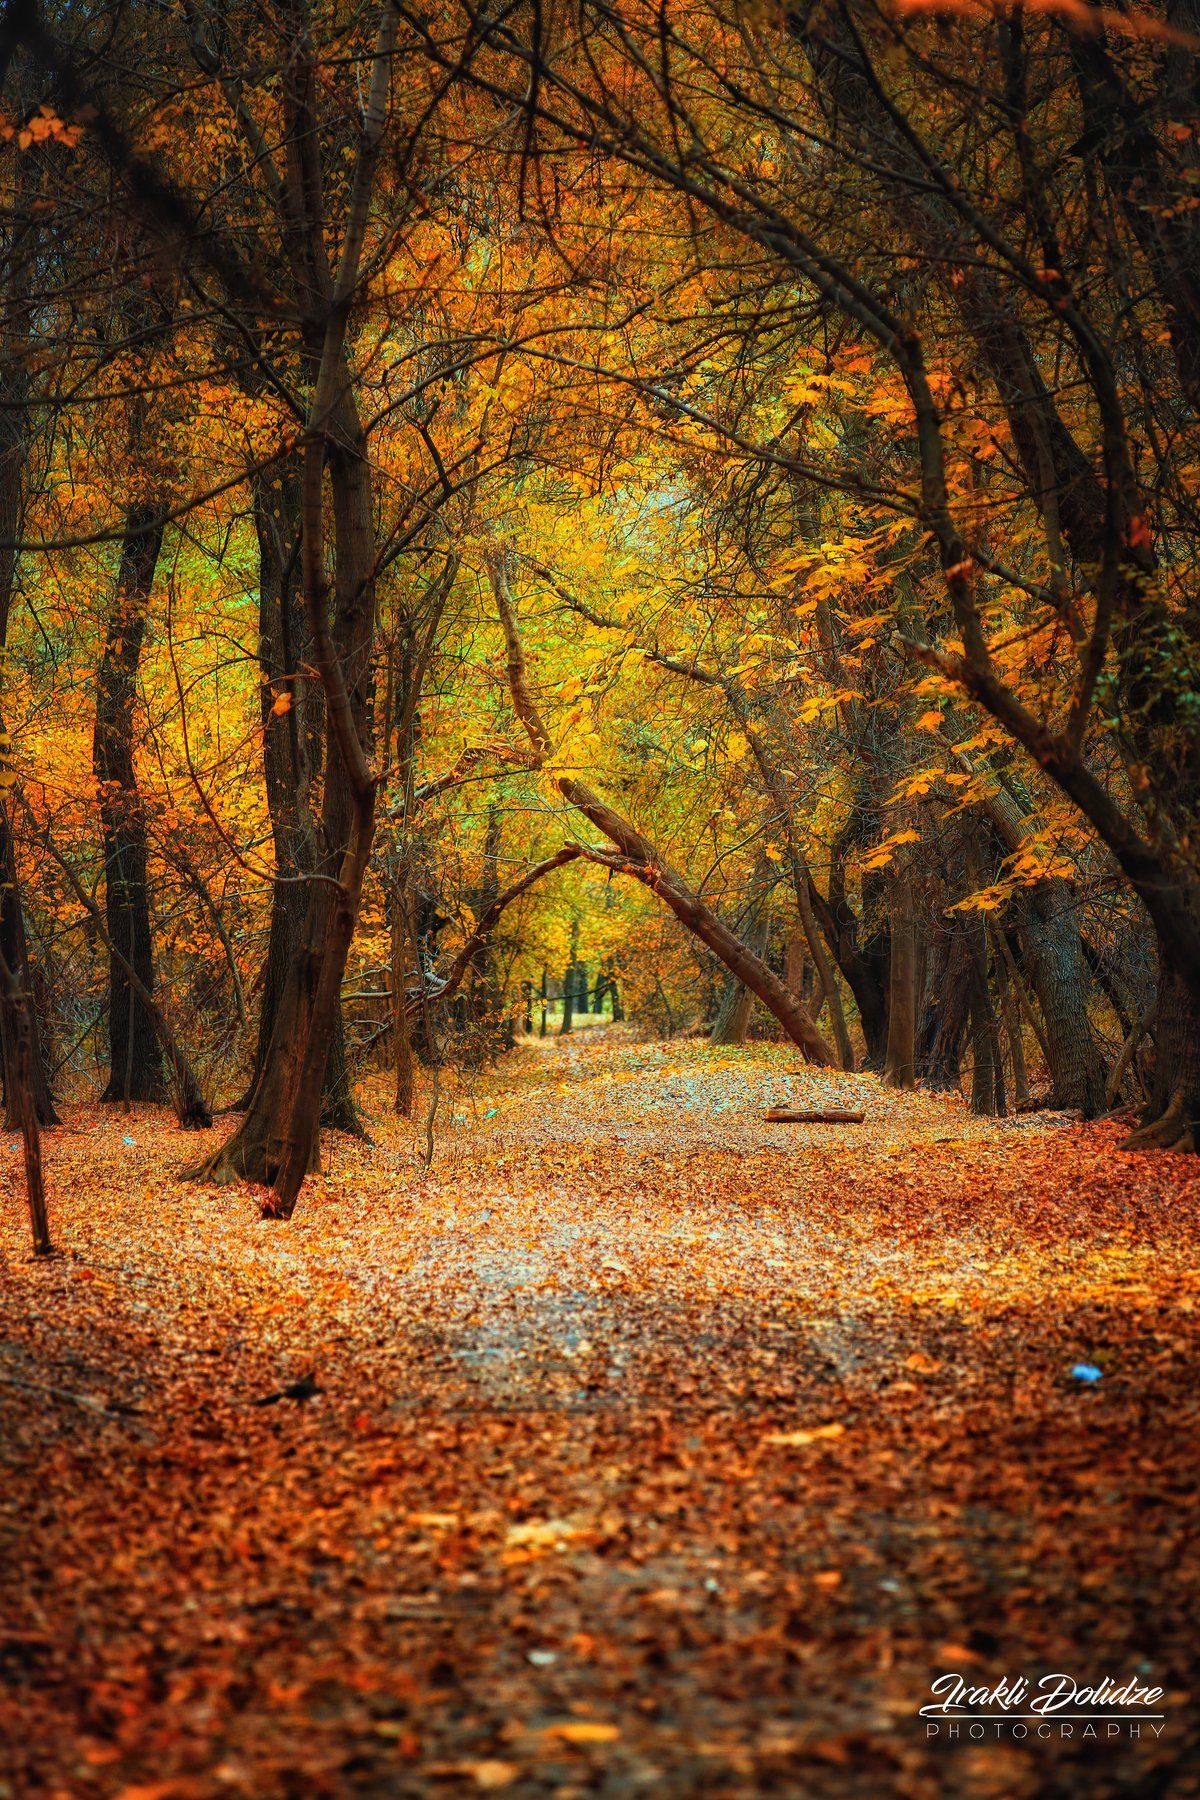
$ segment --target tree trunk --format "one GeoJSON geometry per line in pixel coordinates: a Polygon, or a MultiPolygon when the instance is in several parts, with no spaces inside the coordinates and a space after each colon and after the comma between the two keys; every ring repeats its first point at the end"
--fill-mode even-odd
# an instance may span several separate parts
{"type": "MultiPolygon", "coordinates": [[[[570,956],[563,978],[563,1010],[559,1034],[563,1035],[573,1031],[573,1019],[576,1003],[579,968],[577,958],[578,920],[572,919],[570,956]]],[[[586,1011],[586,986],[582,1010],[586,1011]]]]}
{"type": "MultiPolygon", "coordinates": [[[[20,538],[25,507],[30,439],[30,341],[34,315],[29,293],[42,218],[33,207],[41,168],[36,155],[25,153],[17,158],[8,199],[2,306],[4,315],[0,341],[0,659],[5,657],[16,570],[15,542],[20,538]]],[[[45,1064],[28,965],[26,938],[10,819],[5,808],[0,809],[0,952],[21,994],[28,997],[26,1015],[31,1036],[29,1079],[37,1121],[44,1126],[58,1123],[45,1064]]],[[[4,1068],[8,1129],[19,1129],[18,1047],[13,1037],[8,1007],[0,1008],[0,1045],[4,1068]]]]}
{"type": "Polygon", "coordinates": [[[394,1072],[395,1076],[394,1109],[401,1116],[408,1117],[412,1114],[415,1086],[415,1062],[407,1007],[408,939],[405,897],[398,885],[393,891],[391,903],[391,942],[394,1072]]]}
{"type": "MultiPolygon", "coordinates": [[[[59,1122],[46,1070],[37,1016],[32,997],[22,903],[8,810],[0,804],[0,957],[10,970],[23,997],[30,1042],[28,1082],[38,1123],[42,1126],[56,1126],[59,1122]]],[[[8,1008],[0,1011],[0,1046],[3,1058],[7,1129],[15,1132],[21,1128],[18,1065],[19,1047],[13,1036],[8,1008]]]]}
{"type": "MultiPolygon", "coordinates": [[[[304,937],[308,904],[307,877],[313,873],[317,856],[316,824],[311,805],[313,778],[323,753],[325,712],[322,688],[304,672],[311,668],[311,644],[297,593],[300,520],[300,474],[290,458],[254,477],[253,494],[259,565],[260,714],[263,728],[263,768],[275,863],[267,957],[264,965],[256,1046],[249,1085],[240,1109],[251,1113],[260,1102],[260,1090],[284,992],[297,975],[304,937]]],[[[330,1049],[322,1106],[322,1125],[363,1136],[346,1065],[344,1020],[339,1006],[330,1049]]]]}
{"type": "Polygon", "coordinates": [[[1023,953],[1022,960],[1042,1012],[1055,1106],[1079,1109],[1085,1118],[1097,1117],[1105,1108],[1105,1066],[1089,1019],[1087,1003],[1088,973],[1080,941],[1075,904],[1066,882],[1052,879],[1032,889],[1018,911],[1018,932],[1023,953]]]}
{"type": "Polygon", "coordinates": [[[44,1189],[39,1122],[33,1084],[35,1043],[32,1025],[32,1005],[15,972],[4,957],[0,954],[0,985],[6,1040],[12,1044],[11,1058],[6,1061],[6,1073],[10,1081],[9,1104],[22,1135],[27,1195],[35,1255],[49,1255],[52,1249],[44,1189]]]}
{"type": "Polygon", "coordinates": [[[917,1007],[916,974],[917,955],[914,895],[910,868],[906,857],[904,866],[897,872],[893,882],[891,917],[891,965],[887,1049],[883,1079],[886,1086],[910,1090],[915,1084],[917,1007]]]}
{"type": "Polygon", "coordinates": [[[153,993],[154,977],[147,877],[147,842],[145,816],[135,773],[134,714],[138,670],[150,595],[163,537],[159,507],[139,506],[130,509],[125,527],[116,586],[109,612],[104,646],[98,670],[93,759],[98,784],[106,879],[106,924],[110,942],[121,955],[109,957],[109,1027],[110,1077],[101,1102],[162,1101],[167,1095],[162,1054],[150,1016],[125,971],[126,963],[135,971],[142,988],[153,993]]]}
{"type": "Polygon", "coordinates": [[[1155,1046],[1151,1092],[1142,1124],[1128,1138],[1122,1148],[1133,1149],[1152,1148],[1194,1152],[1200,1148],[1200,1007],[1191,984],[1161,954],[1159,983],[1156,1001],[1155,1046]]]}
{"type": "MultiPolygon", "coordinates": [[[[972,914],[967,917],[964,932],[970,955],[970,1005],[972,1060],[972,1111],[979,1116],[1004,1116],[1007,1110],[1000,1036],[990,992],[986,930],[983,914],[972,914]]],[[[978,885],[980,878],[978,868],[972,871],[973,884],[978,885]]]]}
{"type": "Polygon", "coordinates": [[[936,923],[927,960],[917,1042],[917,1070],[925,1087],[940,1090],[958,1090],[961,1077],[961,1047],[969,1016],[970,952],[956,915],[953,923],[942,920],[936,923]]]}
{"type": "Polygon", "coordinates": [[[888,964],[889,949],[886,934],[864,947],[859,941],[860,925],[846,894],[846,856],[854,844],[861,840],[863,825],[869,814],[856,795],[850,820],[834,841],[830,861],[829,896],[827,901],[813,882],[809,895],[824,935],[855,1000],[865,1041],[867,1067],[881,1068],[886,1057],[888,988],[891,979],[888,964]]]}
{"type": "Polygon", "coordinates": [[[1023,1045],[1020,1013],[997,932],[995,936],[996,952],[993,960],[1004,1030],[1008,1040],[1013,1071],[1014,1103],[1018,1111],[1028,1102],[1030,1095],[1023,1045]]]}
{"type": "MultiPolygon", "coordinates": [[[[745,1040],[753,1007],[754,995],[745,984],[727,971],[720,1002],[710,1039],[714,1045],[743,1044],[745,1040]]],[[[766,955],[769,931],[768,895],[769,867],[765,858],[760,855],[756,861],[751,882],[748,915],[743,929],[748,946],[759,958],[766,955]]],[[[788,985],[792,992],[799,994],[799,985],[789,981],[788,985]]]]}
{"type": "Polygon", "coordinates": [[[754,996],[745,985],[727,972],[724,980],[721,998],[709,1041],[714,1045],[740,1045],[745,1043],[754,1000],[754,996]]]}

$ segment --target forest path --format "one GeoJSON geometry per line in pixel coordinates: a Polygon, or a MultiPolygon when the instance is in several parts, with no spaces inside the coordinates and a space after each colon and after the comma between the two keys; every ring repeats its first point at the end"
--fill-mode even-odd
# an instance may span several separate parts
{"type": "Polygon", "coordinates": [[[420,1126],[397,1126],[376,1093],[373,1147],[337,1139],[290,1226],[262,1225],[250,1190],[201,1191],[173,1179],[190,1146],[162,1115],[77,1108],[46,1144],[57,1259],[28,1261],[16,1144],[0,1138],[0,1795],[134,1800],[467,1794],[1003,1796],[1197,1793],[1197,1235],[1200,1176],[1191,1159],[1123,1155],[1114,1128],[974,1121],[957,1100],[888,1094],[872,1079],[798,1069],[792,1050],[646,1044],[596,1028],[525,1047],[469,1084],[445,1082],[430,1169],[419,1165],[420,1126]],[[1141,1670],[1168,1690],[1164,1734],[1135,1742],[929,1742],[916,1711],[946,1667],[982,1681],[1063,1668],[1085,1682],[1141,1670]],[[859,1127],[768,1127],[763,1107],[783,1099],[863,1105],[859,1127]],[[254,1403],[312,1371],[316,1397],[254,1403]],[[1090,1386],[1071,1375],[1081,1360],[1103,1371],[1090,1386]]]}

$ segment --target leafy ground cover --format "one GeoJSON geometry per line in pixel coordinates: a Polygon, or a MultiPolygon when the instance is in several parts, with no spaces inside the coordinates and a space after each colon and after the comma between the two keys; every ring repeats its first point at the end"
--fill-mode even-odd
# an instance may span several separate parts
{"type": "Polygon", "coordinates": [[[798,1068],[789,1049],[651,1045],[599,1030],[523,1048],[491,1075],[443,1093],[428,1170],[419,1133],[391,1122],[379,1097],[369,1147],[338,1138],[293,1223],[263,1225],[252,1190],[188,1187],[174,1178],[188,1145],[165,1114],[77,1108],[46,1143],[57,1258],[29,1261],[17,1145],[0,1147],[0,1795],[135,1800],[465,1794],[1042,1796],[1197,1793],[1197,1232],[1200,1179],[1192,1158],[1119,1152],[1117,1129],[1058,1120],[975,1121],[957,1099],[889,1094],[872,1079],[798,1068]],[[928,1742],[916,1710],[948,1667],[984,1679],[1063,1668],[1088,1679],[1144,1672],[1167,1690],[1162,1737],[1118,1744],[928,1742]],[[863,1126],[769,1126],[760,1115],[775,1101],[863,1106],[863,1126]]]}

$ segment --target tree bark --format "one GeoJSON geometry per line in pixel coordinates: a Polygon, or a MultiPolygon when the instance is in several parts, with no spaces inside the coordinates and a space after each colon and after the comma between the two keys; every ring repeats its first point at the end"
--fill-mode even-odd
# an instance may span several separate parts
{"type": "Polygon", "coordinates": [[[163,538],[160,506],[136,505],[128,514],[97,680],[93,760],[98,785],[106,879],[106,929],[115,952],[109,956],[109,1024],[110,1076],[100,1102],[162,1101],[166,1096],[165,1069],[153,1022],[125,970],[133,969],[142,990],[153,994],[154,976],[147,873],[147,840],[145,814],[136,778],[134,723],[137,677],[151,591],[163,538]]]}
{"type": "MultiPolygon", "coordinates": [[[[42,230],[33,206],[39,179],[39,154],[26,152],[17,157],[6,225],[3,267],[3,304],[0,310],[0,670],[6,655],[16,572],[15,542],[19,539],[25,510],[31,426],[30,397],[30,337],[33,314],[29,288],[42,230]]],[[[28,1076],[36,1118],[40,1126],[58,1123],[45,1063],[29,970],[25,926],[11,825],[7,809],[0,804],[0,953],[21,995],[26,997],[24,1017],[30,1036],[28,1076]]],[[[16,1039],[9,1007],[0,1008],[0,1051],[3,1061],[8,1129],[18,1130],[24,1102],[19,1094],[22,1053],[16,1039]]]]}
{"type": "MultiPolygon", "coordinates": [[[[23,910],[11,825],[7,808],[0,804],[0,956],[11,972],[24,999],[25,1022],[30,1035],[28,1081],[38,1122],[42,1126],[58,1125],[59,1121],[46,1069],[36,1011],[32,1001],[23,910]]],[[[17,1065],[21,1052],[11,1030],[10,1010],[0,1010],[0,1046],[3,1058],[7,1128],[12,1131],[20,1130],[20,1077],[17,1065]]]]}
{"type": "Polygon", "coordinates": [[[1013,1072],[1013,1098],[1016,1109],[1020,1111],[1029,1100],[1030,1095],[1023,1043],[1020,1014],[1003,951],[999,943],[999,933],[988,933],[995,938],[996,952],[993,959],[1001,1016],[1008,1041],[1013,1072]]]}
{"type": "Polygon", "coordinates": [[[958,1090],[961,1078],[961,1047],[969,1016],[970,952],[956,915],[952,921],[937,920],[927,960],[917,1040],[916,1068],[925,1088],[938,1090],[958,1090]]]}
{"type": "Polygon", "coordinates": [[[1065,882],[1055,879],[1031,889],[1017,911],[1017,925],[1024,967],[1037,998],[1043,1019],[1046,1049],[1056,1107],[1079,1109],[1085,1118],[1095,1117],[1105,1110],[1105,1066],[1089,1017],[1087,999],[1089,977],[1081,945],[1074,900],[1065,882]]]}
{"type": "MultiPolygon", "coordinates": [[[[212,1116],[190,1064],[178,1042],[156,997],[143,982],[138,972],[109,936],[103,913],[99,905],[83,885],[70,862],[60,851],[48,829],[43,829],[41,841],[62,870],[77,899],[91,917],[97,934],[110,956],[119,966],[153,1031],[170,1078],[170,1094],[181,1127],[185,1129],[205,1129],[212,1125],[212,1116]]],[[[26,814],[34,822],[27,802],[23,802],[26,814]]]]}
{"type": "Polygon", "coordinates": [[[915,1084],[917,1008],[916,975],[916,922],[911,869],[907,858],[893,880],[891,919],[891,971],[887,1050],[883,1079],[886,1086],[910,1090],[915,1084]]]}
{"type": "Polygon", "coordinates": [[[412,1114],[415,1087],[415,1064],[407,1005],[408,938],[405,895],[397,884],[391,898],[391,938],[394,1084],[394,1109],[399,1116],[408,1117],[412,1114]]]}
{"type": "Polygon", "coordinates": [[[1200,1146],[1200,1005],[1191,986],[1164,953],[1161,957],[1155,1016],[1155,1047],[1151,1090],[1143,1122],[1125,1141],[1125,1149],[1166,1149],[1195,1152],[1200,1146]]]}
{"type": "MultiPolygon", "coordinates": [[[[727,970],[720,1003],[709,1041],[715,1045],[732,1045],[745,1043],[753,1006],[753,992],[727,970]]],[[[759,855],[752,876],[747,919],[743,931],[749,949],[761,958],[766,954],[769,933],[768,888],[769,870],[765,858],[759,855]]],[[[788,981],[790,990],[799,995],[799,985],[788,981]]]]}
{"type": "Polygon", "coordinates": [[[22,1135],[27,1196],[30,1214],[34,1255],[51,1255],[52,1247],[44,1189],[40,1129],[33,1084],[36,1046],[32,1026],[32,1006],[12,966],[0,954],[0,985],[7,1037],[14,1048],[6,1070],[11,1084],[9,1103],[22,1135]]]}
{"type": "MultiPolygon", "coordinates": [[[[323,755],[325,711],[322,688],[310,678],[311,647],[298,594],[301,480],[294,458],[255,473],[253,495],[259,558],[259,660],[264,782],[272,833],[275,869],[267,952],[263,971],[256,1047],[246,1096],[238,1109],[252,1114],[261,1103],[271,1108],[271,1096],[260,1092],[277,1019],[288,984],[298,979],[308,904],[307,880],[317,864],[317,839],[311,799],[314,776],[323,755]]],[[[354,1135],[363,1135],[347,1070],[344,1022],[339,1001],[323,1092],[322,1125],[354,1135]]]]}

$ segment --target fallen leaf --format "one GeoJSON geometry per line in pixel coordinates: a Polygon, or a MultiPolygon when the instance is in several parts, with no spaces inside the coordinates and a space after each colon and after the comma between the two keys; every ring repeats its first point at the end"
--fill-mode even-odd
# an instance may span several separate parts
{"type": "Polygon", "coordinates": [[[820,1441],[836,1439],[844,1434],[845,1427],[839,1423],[830,1423],[821,1426],[784,1431],[778,1430],[767,1433],[762,1440],[764,1444],[774,1447],[803,1447],[820,1441]]]}

